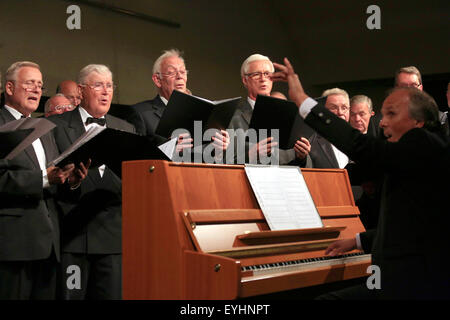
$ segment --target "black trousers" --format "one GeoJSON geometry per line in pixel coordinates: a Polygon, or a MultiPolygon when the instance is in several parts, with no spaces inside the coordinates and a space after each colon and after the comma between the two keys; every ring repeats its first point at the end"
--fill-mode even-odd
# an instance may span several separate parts
{"type": "Polygon", "coordinates": [[[65,300],[118,300],[122,299],[122,254],[93,254],[71,253],[63,253],[61,257],[61,298],[65,300]]]}
{"type": "Polygon", "coordinates": [[[52,300],[56,299],[56,288],[57,284],[56,277],[59,265],[53,252],[50,257],[42,260],[26,261],[0,261],[0,300],[52,300]]]}

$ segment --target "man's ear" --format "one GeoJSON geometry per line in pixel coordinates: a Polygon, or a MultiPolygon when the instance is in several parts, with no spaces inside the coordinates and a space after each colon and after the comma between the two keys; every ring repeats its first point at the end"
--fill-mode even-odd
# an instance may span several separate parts
{"type": "Polygon", "coordinates": [[[14,86],[13,82],[9,81],[8,81],[5,86],[5,92],[7,95],[12,96],[14,92],[14,86]]]}
{"type": "Polygon", "coordinates": [[[424,125],[425,124],[424,121],[420,121],[416,120],[416,122],[415,127],[418,128],[422,128],[424,125]]]}
{"type": "Polygon", "coordinates": [[[247,80],[248,82],[247,77],[243,76],[245,77],[242,77],[242,81],[244,85],[245,88],[249,88],[247,86],[247,80]]]}
{"type": "Polygon", "coordinates": [[[83,99],[83,95],[82,91],[81,87],[82,88],[80,84],[78,84],[77,89],[79,95],[81,100],[83,99]]]}
{"type": "Polygon", "coordinates": [[[161,80],[158,74],[156,73],[155,72],[152,76],[152,79],[155,85],[159,88],[161,88],[162,84],[161,85],[161,80]]]}

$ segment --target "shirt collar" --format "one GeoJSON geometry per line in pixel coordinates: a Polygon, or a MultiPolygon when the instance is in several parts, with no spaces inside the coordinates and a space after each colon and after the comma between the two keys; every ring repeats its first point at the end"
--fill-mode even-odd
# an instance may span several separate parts
{"type": "Polygon", "coordinates": [[[247,97],[247,100],[250,105],[253,110],[256,102],[256,101],[252,99],[249,97],[247,97]]]}
{"type": "Polygon", "coordinates": [[[7,105],[3,106],[11,113],[16,120],[21,119],[21,118],[23,115],[17,110],[7,105]]]}
{"type": "MultiPolygon", "coordinates": [[[[84,108],[80,106],[81,107],[78,107],[81,117],[83,124],[85,124],[88,117],[92,117],[84,108]]],[[[103,117],[99,117],[101,118],[105,118],[105,116],[101,116],[103,117]]]]}
{"type": "Polygon", "coordinates": [[[168,101],[165,97],[164,97],[160,95],[159,96],[162,101],[163,101],[164,105],[166,105],[167,107],[168,101]]]}

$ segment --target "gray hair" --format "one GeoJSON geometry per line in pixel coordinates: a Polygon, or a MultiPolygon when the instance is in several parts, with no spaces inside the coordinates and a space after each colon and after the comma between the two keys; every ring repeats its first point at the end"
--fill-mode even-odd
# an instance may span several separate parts
{"type": "Polygon", "coordinates": [[[254,54],[250,56],[242,63],[241,70],[241,77],[243,78],[248,71],[249,64],[252,62],[257,61],[267,61],[270,63],[271,69],[271,70],[269,71],[274,72],[274,67],[272,62],[269,58],[269,57],[259,54],[254,54]]]}
{"type": "Polygon", "coordinates": [[[372,101],[368,96],[362,95],[354,95],[350,100],[350,109],[353,104],[365,103],[368,107],[369,113],[372,113],[373,109],[373,106],[372,101]]]}
{"type": "Polygon", "coordinates": [[[164,59],[171,57],[177,57],[183,61],[184,64],[185,62],[182,56],[182,52],[179,50],[174,48],[174,49],[167,50],[163,51],[163,54],[159,56],[155,62],[154,63],[152,72],[154,73],[152,74],[159,73],[161,70],[161,63],[162,63],[164,59]]]}
{"type": "Polygon", "coordinates": [[[333,89],[329,89],[325,90],[322,94],[322,98],[323,97],[331,95],[341,95],[347,98],[347,100],[349,100],[349,96],[347,92],[345,90],[338,88],[331,88],[333,89]]]}
{"type": "Polygon", "coordinates": [[[414,66],[406,66],[408,67],[403,67],[397,70],[395,74],[395,85],[397,85],[397,83],[398,75],[401,73],[413,74],[417,76],[420,84],[422,84],[422,79],[420,71],[414,66]]]}
{"type": "Polygon", "coordinates": [[[425,92],[414,87],[403,87],[399,88],[394,88],[388,91],[388,95],[390,95],[397,91],[402,90],[406,91],[408,95],[409,99],[408,111],[411,118],[415,120],[424,122],[424,128],[430,131],[436,132],[442,135],[443,131],[439,118],[439,110],[434,98],[425,92]]]}
{"type": "Polygon", "coordinates": [[[50,103],[51,100],[56,97],[65,97],[65,95],[61,93],[58,93],[48,99],[47,100],[44,106],[44,113],[47,113],[51,111],[50,108],[51,108],[50,103]]]}
{"type": "Polygon", "coordinates": [[[5,74],[5,82],[18,80],[17,79],[17,74],[20,69],[24,67],[32,67],[37,69],[40,70],[40,66],[37,64],[33,62],[27,61],[19,61],[14,63],[7,69],[7,70],[5,74]]]}
{"type": "Polygon", "coordinates": [[[91,73],[96,72],[99,74],[104,75],[108,75],[113,76],[111,71],[106,65],[98,64],[90,64],[81,69],[78,76],[78,83],[81,84],[85,84],[86,79],[91,73]]]}
{"type": "Polygon", "coordinates": [[[440,129],[439,111],[438,107],[433,97],[432,97],[427,93],[421,90],[411,87],[413,88],[402,88],[407,90],[409,97],[409,113],[411,117],[416,120],[425,122],[423,127],[431,131],[437,131],[439,127],[440,129]]]}

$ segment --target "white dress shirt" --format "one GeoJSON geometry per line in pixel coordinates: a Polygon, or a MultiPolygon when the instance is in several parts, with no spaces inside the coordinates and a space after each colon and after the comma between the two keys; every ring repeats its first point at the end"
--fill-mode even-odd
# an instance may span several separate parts
{"type": "Polygon", "coordinates": [[[254,110],[254,108],[256,101],[252,99],[249,97],[247,97],[247,100],[253,110],[254,110]]]}
{"type": "Polygon", "coordinates": [[[168,100],[162,96],[160,94],[159,96],[160,98],[164,104],[165,105],[167,106],[168,102],[168,100]]]}
{"type": "MultiPolygon", "coordinates": [[[[41,141],[40,139],[36,139],[32,144],[34,150],[41,170],[42,170],[43,182],[43,187],[47,189],[50,185],[48,180],[46,164],[47,163],[46,158],[45,152],[41,141]]],[[[13,108],[6,105],[5,106],[5,107],[12,115],[16,120],[20,120],[23,115],[20,112],[13,108]]]]}
{"type": "MultiPolygon", "coordinates": [[[[79,109],[78,107],[82,120],[82,121],[86,131],[91,127],[94,126],[101,126],[97,123],[91,123],[87,125],[86,122],[86,121],[88,117],[92,117],[85,109],[80,106],[79,109]]],[[[98,169],[99,169],[99,173],[102,178],[105,170],[105,165],[101,165],[98,169]]],[[[104,116],[100,118],[105,118],[104,116]]]]}

